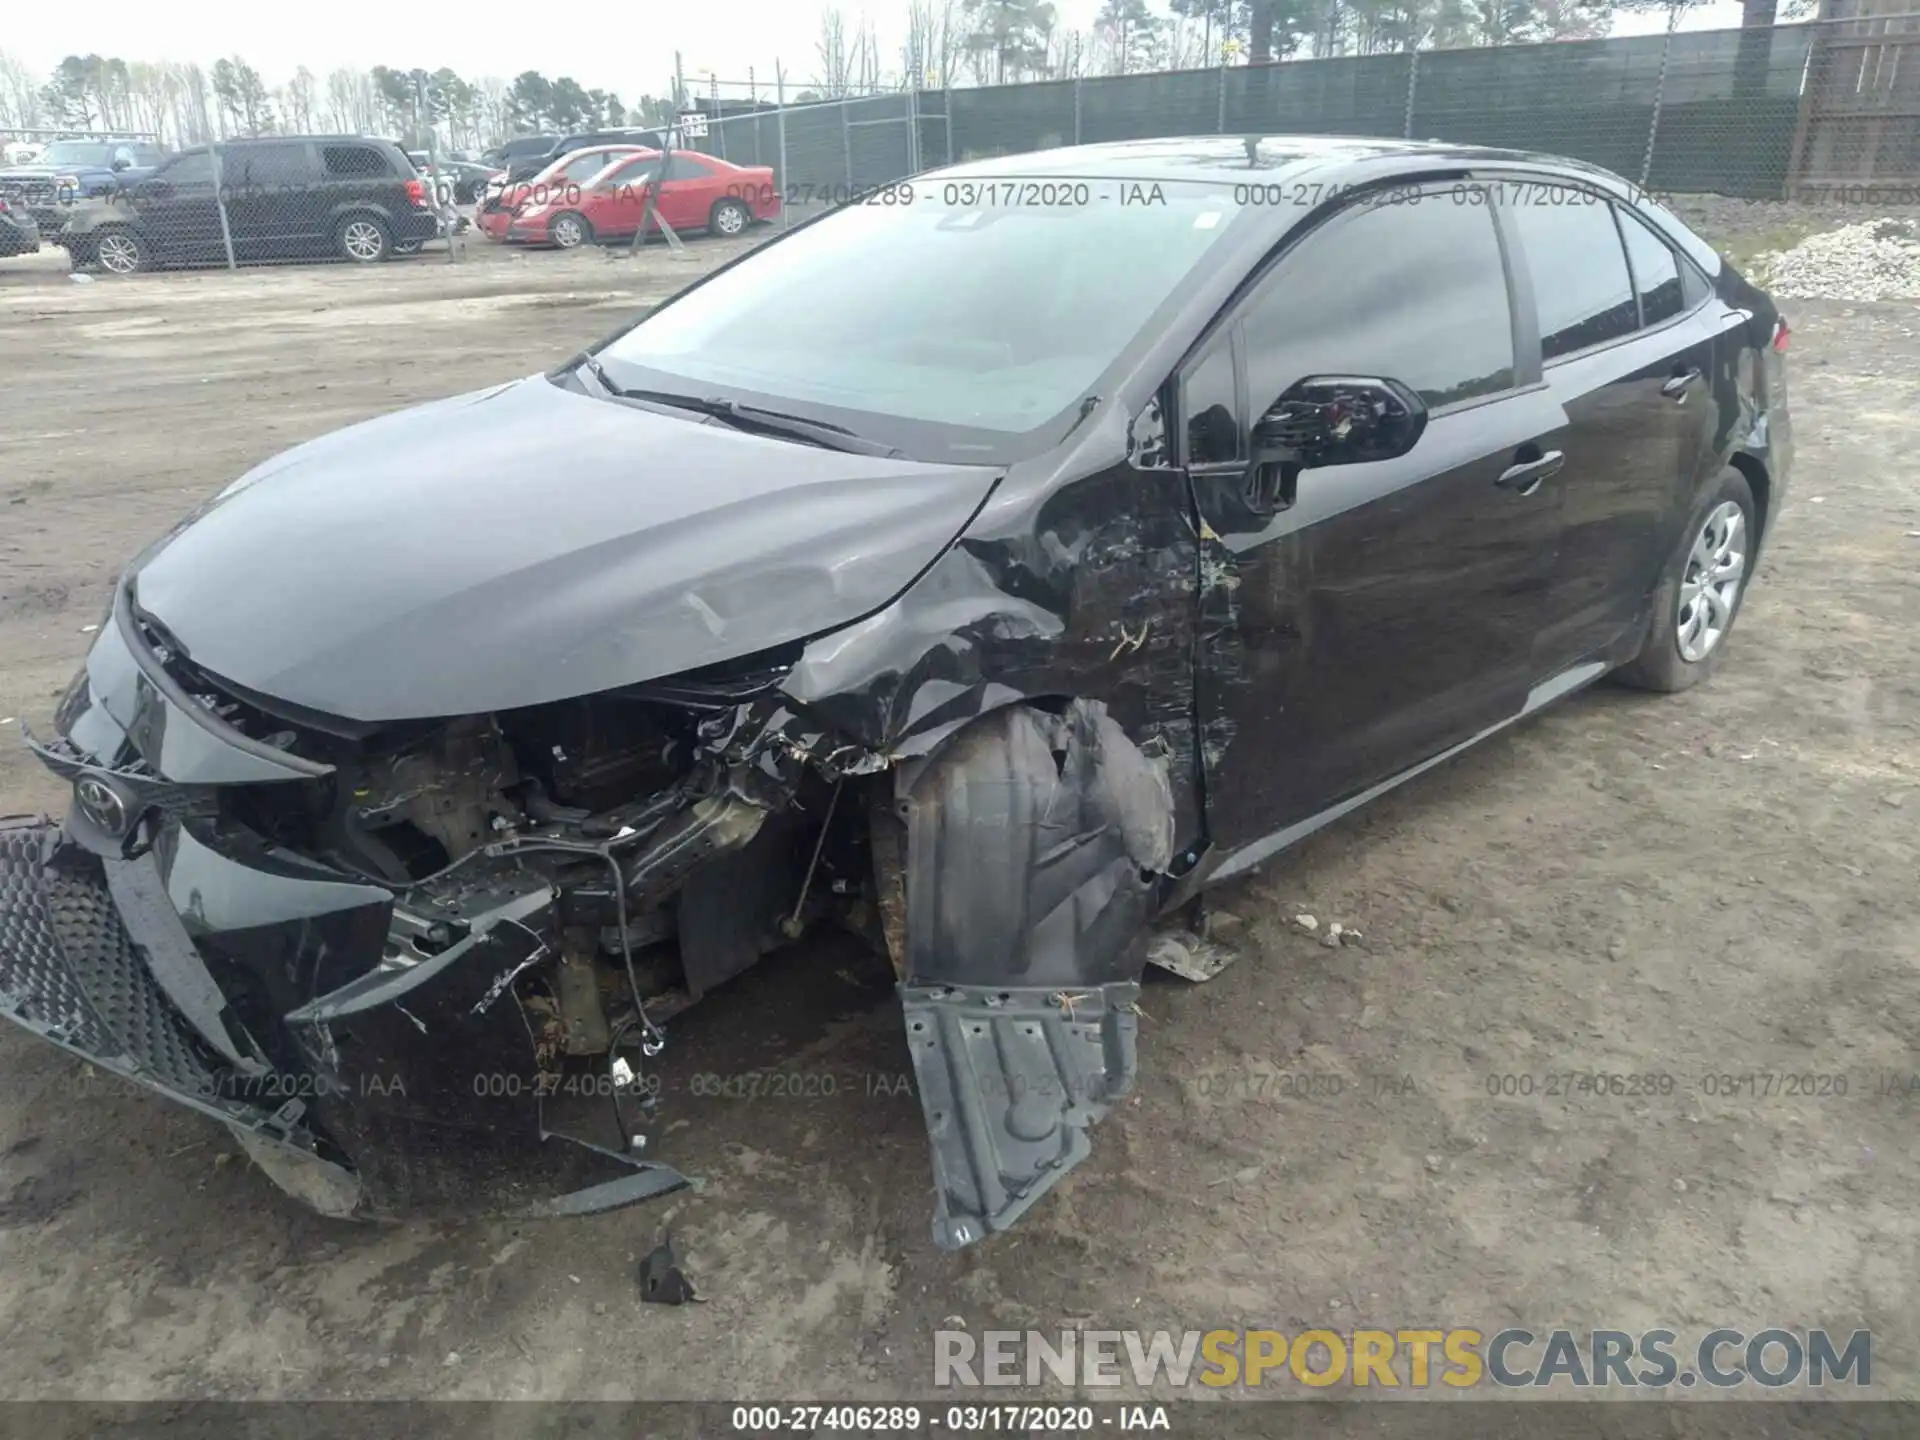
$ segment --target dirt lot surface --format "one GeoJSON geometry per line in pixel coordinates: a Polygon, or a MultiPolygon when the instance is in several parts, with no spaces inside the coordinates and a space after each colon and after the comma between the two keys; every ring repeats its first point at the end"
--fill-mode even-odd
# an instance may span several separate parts
{"type": "MultiPolygon", "coordinates": [[[[359,1228],[319,1220],[281,1196],[210,1122],[112,1083],[8,1027],[0,1040],[0,1393],[15,1397],[874,1397],[930,1394],[932,1331],[948,1316],[983,1326],[1463,1325],[1872,1328],[1876,1389],[1920,1396],[1920,1097],[1899,1091],[1920,1068],[1920,343],[1915,305],[1794,305],[1798,474],[1754,593],[1713,683],[1671,699],[1598,688],[1417,781],[1224,894],[1248,957],[1210,984],[1147,986],[1140,1090],[1096,1131],[1094,1156],[1012,1234],[953,1257],[931,1247],[929,1163],[888,977],[854,949],[816,942],[770,962],[679,1022],[670,1054],[682,1068],[832,1076],[804,1098],[713,1099],[688,1107],[662,1149],[708,1182],[703,1192],[580,1222],[359,1228]],[[640,1305],[634,1263],[670,1225],[704,1304],[640,1305]],[[1671,1078],[1650,1097],[1545,1093],[1565,1071],[1671,1078]],[[1301,911],[1362,931],[1361,945],[1329,950],[1293,922],[1301,911]],[[1794,1096],[1765,1076],[1835,1077],[1794,1096]]],[[[189,506],[276,450],[356,419],[547,367],[729,248],[702,240],[693,263],[580,254],[173,276],[74,285],[48,263],[0,267],[0,713],[41,727],[87,645],[117,566],[189,506]]],[[[62,790],[9,739],[0,750],[0,812],[63,807],[62,790]]]]}

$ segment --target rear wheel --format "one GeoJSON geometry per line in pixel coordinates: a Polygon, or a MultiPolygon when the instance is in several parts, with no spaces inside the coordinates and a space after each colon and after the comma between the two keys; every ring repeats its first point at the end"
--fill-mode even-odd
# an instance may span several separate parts
{"type": "Polygon", "coordinates": [[[593,233],[590,223],[580,213],[568,211],[558,215],[549,223],[549,237],[558,248],[565,249],[576,248],[591,241],[593,233]]]}
{"type": "Polygon", "coordinates": [[[1729,468],[1698,497],[1654,597],[1654,613],[1642,652],[1615,673],[1618,680],[1635,687],[1668,693],[1686,689],[1710,675],[1724,646],[1750,578],[1757,531],[1755,502],[1748,482],[1739,471],[1729,468]]]}
{"type": "Polygon", "coordinates": [[[752,222],[752,214],[738,198],[725,198],[716,203],[710,215],[710,229],[717,234],[728,237],[733,237],[744,233],[752,222]]]}
{"type": "Polygon", "coordinates": [[[345,217],[337,226],[336,239],[338,250],[346,259],[359,263],[374,263],[385,259],[392,249],[392,241],[386,226],[376,215],[358,214],[345,217]]]}
{"type": "Polygon", "coordinates": [[[112,226],[95,232],[90,248],[91,257],[104,269],[114,274],[127,275],[148,269],[151,265],[151,254],[144,242],[137,233],[124,227],[112,226]]]}

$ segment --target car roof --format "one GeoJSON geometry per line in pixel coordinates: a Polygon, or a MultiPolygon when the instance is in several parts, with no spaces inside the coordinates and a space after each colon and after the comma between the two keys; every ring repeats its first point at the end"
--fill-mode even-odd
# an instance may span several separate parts
{"type": "Polygon", "coordinates": [[[1630,204],[1712,276],[1722,263],[1714,248],[1635,185],[1615,173],[1583,161],[1540,152],[1435,141],[1343,135],[1245,134],[1193,136],[1101,143],[973,160],[928,173],[941,178],[1056,178],[1161,183],[1193,181],[1216,184],[1307,186],[1304,192],[1331,203],[1348,187],[1449,170],[1496,169],[1583,182],[1630,204]]]}
{"type": "Polygon", "coordinates": [[[1298,180],[1310,172],[1317,180],[1360,182],[1402,172],[1482,166],[1541,168],[1608,182],[1613,189],[1625,184],[1615,175],[1582,162],[1532,152],[1431,141],[1338,135],[1248,134],[1175,137],[1092,144],[969,161],[936,171],[940,176],[1050,176],[1169,182],[1266,183],[1298,180]]]}

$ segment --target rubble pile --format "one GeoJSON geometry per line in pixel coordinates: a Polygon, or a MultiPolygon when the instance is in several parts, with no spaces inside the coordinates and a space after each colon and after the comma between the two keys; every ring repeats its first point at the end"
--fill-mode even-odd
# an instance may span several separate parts
{"type": "Polygon", "coordinates": [[[1788,249],[1757,256],[1752,277],[1777,298],[1823,298],[1863,301],[1920,296],[1920,225],[1911,220],[1874,219],[1811,236],[1788,249]]]}

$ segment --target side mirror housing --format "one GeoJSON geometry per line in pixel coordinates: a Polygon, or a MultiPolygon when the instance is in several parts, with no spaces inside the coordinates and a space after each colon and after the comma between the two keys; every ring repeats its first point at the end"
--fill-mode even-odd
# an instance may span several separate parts
{"type": "Polygon", "coordinates": [[[1254,427],[1255,452],[1282,451],[1290,453],[1304,469],[1395,459],[1410,452],[1423,433],[1428,418],[1425,403],[1407,385],[1388,377],[1324,375],[1307,377],[1287,390],[1254,427]]]}

